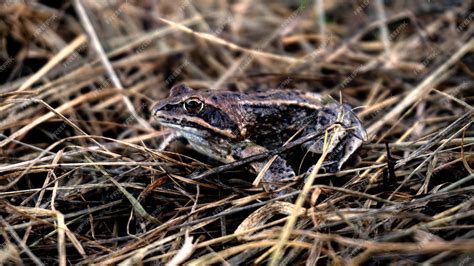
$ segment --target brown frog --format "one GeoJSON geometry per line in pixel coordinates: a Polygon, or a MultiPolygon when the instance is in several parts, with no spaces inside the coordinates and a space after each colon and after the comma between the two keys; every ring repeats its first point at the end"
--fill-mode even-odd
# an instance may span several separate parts
{"type": "MultiPolygon", "coordinates": [[[[324,138],[325,129],[338,122],[343,128],[335,133],[333,145],[329,146],[329,154],[322,168],[327,172],[334,172],[340,170],[342,166],[366,139],[366,133],[361,123],[348,105],[342,105],[330,97],[324,98],[319,94],[294,90],[273,90],[249,93],[225,91],[194,90],[184,85],[176,85],[171,90],[170,96],[156,104],[152,109],[152,114],[162,126],[173,128],[192,145],[193,149],[212,158],[225,163],[231,162],[273,149],[281,146],[296,133],[303,136],[316,131],[322,132],[322,136],[302,144],[303,148],[313,153],[322,154],[324,138]]],[[[277,156],[263,176],[264,188],[270,191],[276,190],[282,179],[287,179],[295,177],[295,171],[282,156],[277,156]]],[[[258,173],[264,168],[266,161],[258,161],[250,164],[253,170],[258,173]]]]}

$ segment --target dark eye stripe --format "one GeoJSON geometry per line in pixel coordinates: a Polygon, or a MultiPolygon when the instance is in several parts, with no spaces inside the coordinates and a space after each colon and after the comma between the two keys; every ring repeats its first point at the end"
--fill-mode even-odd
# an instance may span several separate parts
{"type": "Polygon", "coordinates": [[[188,112],[182,107],[183,103],[180,104],[168,104],[160,108],[160,112],[163,112],[167,114],[165,120],[169,123],[179,125],[183,125],[187,127],[193,127],[198,129],[203,130],[203,129],[215,134],[212,128],[204,128],[203,126],[188,120],[187,121],[185,117],[183,120],[176,118],[179,116],[200,118],[202,120],[206,123],[217,129],[224,130],[230,130],[234,135],[239,136],[240,132],[237,123],[232,120],[230,116],[221,110],[217,108],[210,105],[205,105],[201,111],[197,113],[188,112]]]}
{"type": "Polygon", "coordinates": [[[238,134],[238,127],[236,123],[231,119],[229,115],[219,109],[216,108],[211,106],[205,106],[205,108],[199,114],[195,115],[201,118],[212,126],[223,130],[228,129],[235,133],[233,134],[238,134]]]}
{"type": "Polygon", "coordinates": [[[177,110],[175,109],[180,107],[181,106],[177,104],[167,104],[165,105],[158,109],[160,110],[157,111],[168,111],[177,110]]]}

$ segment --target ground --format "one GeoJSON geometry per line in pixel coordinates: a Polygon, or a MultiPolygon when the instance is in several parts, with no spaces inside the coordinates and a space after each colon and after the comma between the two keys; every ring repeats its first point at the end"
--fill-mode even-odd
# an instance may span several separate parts
{"type": "MultiPolygon", "coordinates": [[[[110,264],[114,263],[189,264],[231,263],[364,265],[424,263],[466,265],[474,264],[474,148],[473,112],[474,94],[474,11],[472,1],[322,1],[217,1],[203,0],[153,1],[149,0],[73,1],[0,1],[0,263],[110,264]],[[151,117],[150,108],[155,102],[167,97],[172,86],[183,82],[192,88],[243,91],[278,89],[295,89],[328,95],[353,107],[370,137],[350,163],[337,174],[315,173],[308,178],[288,182],[295,189],[291,195],[275,196],[251,184],[257,176],[245,166],[218,168],[221,164],[195,152],[184,142],[174,142],[164,151],[161,144],[172,132],[159,126],[151,117]],[[190,179],[210,169],[215,170],[202,179],[190,179]]],[[[310,157],[310,164],[315,164],[319,157],[310,157]]]]}

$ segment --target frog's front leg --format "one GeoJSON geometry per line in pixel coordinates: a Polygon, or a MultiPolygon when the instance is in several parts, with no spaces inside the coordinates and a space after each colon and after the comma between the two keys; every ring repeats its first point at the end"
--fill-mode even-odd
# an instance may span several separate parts
{"type": "Polygon", "coordinates": [[[158,151],[165,151],[171,144],[172,143],[180,139],[180,138],[184,138],[178,132],[174,131],[175,132],[172,132],[163,139],[158,148],[158,151]]]}
{"type": "MultiPolygon", "coordinates": [[[[270,166],[265,172],[263,176],[263,186],[266,191],[271,192],[276,190],[283,185],[282,180],[293,178],[295,175],[295,173],[291,166],[281,157],[277,155],[275,159],[270,166]]],[[[263,153],[268,151],[266,148],[250,142],[246,142],[236,148],[235,155],[238,159],[240,159],[263,153]]],[[[268,161],[269,160],[260,160],[262,161],[257,161],[250,164],[251,168],[257,173],[260,173],[264,168],[268,161]]]]}

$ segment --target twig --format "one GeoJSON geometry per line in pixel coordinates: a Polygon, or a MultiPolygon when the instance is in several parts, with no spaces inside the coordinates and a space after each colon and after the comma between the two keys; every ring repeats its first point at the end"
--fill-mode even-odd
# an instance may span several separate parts
{"type": "Polygon", "coordinates": [[[383,23],[381,23],[379,27],[383,44],[384,45],[385,55],[389,55],[390,53],[390,42],[387,25],[386,23],[387,19],[385,12],[384,5],[382,0],[376,0],[375,2],[375,6],[377,13],[377,14],[379,21],[383,21],[383,23]]]}
{"type": "MultiPolygon", "coordinates": [[[[114,86],[120,90],[124,90],[124,89],[108,58],[100,42],[92,24],[80,0],[74,0],[73,4],[78,15],[84,27],[92,42],[92,46],[93,46],[108,74],[114,86]]],[[[140,117],[138,115],[131,101],[127,96],[123,95],[123,99],[126,106],[131,115],[148,131],[153,131],[154,129],[149,124],[149,123],[140,117]]]]}
{"type": "Polygon", "coordinates": [[[384,124],[400,115],[403,111],[413,103],[426,95],[431,89],[437,85],[443,80],[438,78],[463,56],[474,48],[474,39],[472,39],[467,43],[466,43],[453,55],[444,63],[439,67],[430,75],[426,78],[415,88],[393,109],[388,113],[381,119],[376,122],[367,129],[369,136],[377,133],[381,128],[384,124]]]}
{"type": "Polygon", "coordinates": [[[35,265],[44,265],[41,261],[37,256],[33,254],[26,244],[23,243],[18,235],[14,230],[11,225],[10,225],[1,217],[0,216],[0,221],[3,227],[7,229],[10,234],[17,243],[30,258],[35,265]]]}

